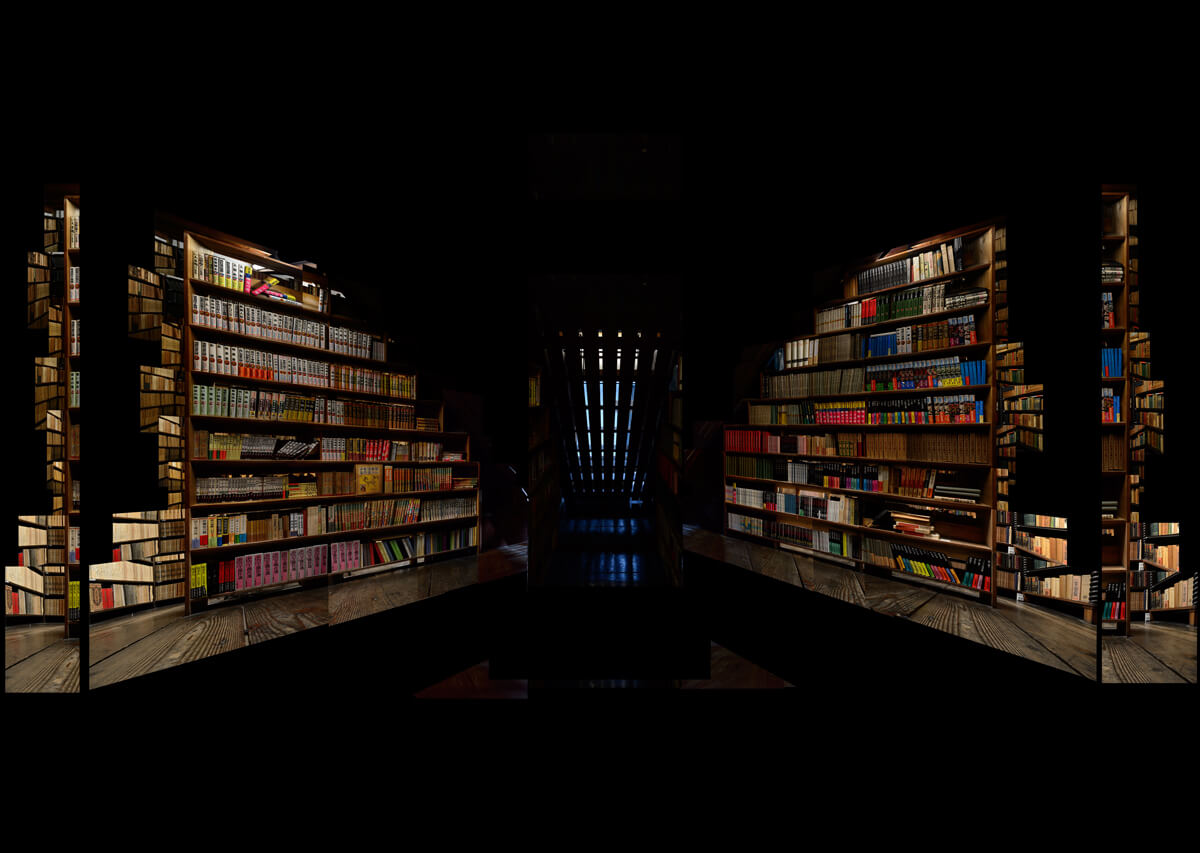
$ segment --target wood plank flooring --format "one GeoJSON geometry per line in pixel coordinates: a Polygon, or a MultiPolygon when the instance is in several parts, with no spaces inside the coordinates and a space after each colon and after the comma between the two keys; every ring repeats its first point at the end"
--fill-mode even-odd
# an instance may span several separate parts
{"type": "Polygon", "coordinates": [[[1092,680],[1096,677],[1094,628],[1081,621],[1029,603],[1018,604],[1002,598],[996,608],[957,594],[856,570],[824,560],[726,536],[688,525],[684,529],[685,550],[787,582],[838,600],[917,623],[980,644],[1092,680]],[[790,560],[795,574],[786,567],[790,560]]]}
{"type": "Polygon", "coordinates": [[[4,688],[6,693],[78,693],[80,684],[79,641],[62,638],[63,627],[59,624],[55,642],[19,659],[5,670],[5,683],[4,688]]]}
{"type": "Polygon", "coordinates": [[[414,567],[348,578],[330,586],[297,591],[236,603],[182,618],[182,606],[144,611],[100,624],[93,629],[89,683],[93,689],[130,678],[324,625],[339,624],[467,586],[525,571],[526,550],[521,545],[414,567]]]}
{"type": "Polygon", "coordinates": [[[1130,636],[1105,638],[1103,646],[1104,680],[1112,683],[1184,682],[1197,683],[1196,633],[1194,627],[1167,623],[1134,623],[1130,636]]]}
{"type": "Polygon", "coordinates": [[[64,628],[62,622],[55,624],[40,623],[8,626],[5,633],[5,667],[7,668],[53,644],[64,638],[64,628]]]}

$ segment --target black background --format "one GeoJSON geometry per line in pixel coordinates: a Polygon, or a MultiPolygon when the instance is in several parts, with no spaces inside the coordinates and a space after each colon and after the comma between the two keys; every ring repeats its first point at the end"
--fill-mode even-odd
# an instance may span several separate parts
{"type": "MultiPolygon", "coordinates": [[[[79,180],[96,243],[96,286],[119,288],[124,265],[150,261],[148,212],[157,207],[275,248],[287,259],[317,260],[322,269],[362,283],[350,294],[388,319],[423,375],[439,375],[447,388],[481,392],[499,451],[520,459],[528,274],[551,272],[660,272],[681,274],[689,380],[686,415],[689,421],[728,419],[736,396],[732,372],[744,348],[808,330],[813,304],[834,295],[812,285],[823,268],[980,220],[1005,215],[1009,222],[1011,338],[1028,342],[1027,373],[1045,378],[1052,450],[1021,474],[1052,489],[1053,511],[1077,517],[1093,514],[1098,450],[1095,382],[1080,382],[1084,363],[1098,364],[1098,338],[1094,335],[1099,185],[1105,181],[1139,184],[1144,328],[1153,333],[1155,377],[1169,381],[1168,457],[1149,464],[1144,518],[1188,521],[1190,472],[1197,470],[1183,415],[1193,315],[1190,214],[1196,197],[1195,181],[1165,149],[1152,158],[1118,154],[1109,159],[1084,132],[1051,141],[1044,135],[897,133],[882,126],[847,128],[815,119],[779,130],[750,120],[727,126],[647,113],[635,120],[536,119],[428,132],[400,139],[339,134],[296,150],[210,147],[195,139],[165,145],[156,159],[82,152],[78,160],[56,157],[7,178],[3,268],[11,285],[4,326],[8,363],[26,349],[19,292],[24,251],[38,246],[37,218],[43,181],[79,180]],[[611,189],[612,169],[578,172],[549,196],[598,195],[603,201],[531,201],[530,177],[553,182],[556,174],[532,173],[529,137],[546,130],[622,130],[671,138],[676,161],[654,159],[629,181],[629,193],[611,189]]],[[[124,501],[150,494],[115,453],[96,460],[87,480],[112,482],[124,501]]],[[[126,431],[105,420],[88,422],[88,441],[125,447],[126,431]]],[[[11,482],[40,482],[41,464],[18,452],[11,482]]],[[[871,690],[848,667],[843,678],[823,684],[856,695],[871,690]]],[[[28,378],[21,370],[6,372],[6,398],[21,400],[28,378]]],[[[3,517],[35,511],[10,489],[3,517]]],[[[115,337],[112,357],[129,361],[131,349],[115,337]]],[[[28,445],[30,431],[17,431],[16,447],[28,445]]],[[[23,404],[8,419],[21,423],[23,404]]]]}

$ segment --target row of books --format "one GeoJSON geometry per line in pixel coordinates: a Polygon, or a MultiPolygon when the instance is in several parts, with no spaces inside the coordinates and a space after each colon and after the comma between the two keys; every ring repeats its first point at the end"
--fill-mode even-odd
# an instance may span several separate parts
{"type": "Polygon", "coordinates": [[[854,393],[864,391],[865,368],[857,367],[841,370],[828,370],[805,373],[793,373],[777,375],[762,375],[760,384],[761,396],[765,398],[798,398],[812,396],[854,393]]]}
{"type": "Polygon", "coordinates": [[[1011,456],[1015,455],[1015,451],[1018,446],[1039,452],[1044,451],[1044,434],[1040,429],[1030,428],[1020,425],[1007,426],[998,431],[997,446],[1002,450],[1014,451],[1014,453],[1003,453],[1000,455],[1011,456]]]}
{"type": "Polygon", "coordinates": [[[950,431],[939,433],[901,432],[843,433],[819,435],[780,435],[759,430],[725,430],[725,451],[752,453],[778,453],[802,455],[851,456],[910,461],[985,464],[991,464],[991,443],[988,435],[969,432],[950,431]]]}
{"type": "Polygon", "coordinates": [[[889,262],[860,271],[856,276],[858,294],[863,294],[961,271],[964,269],[964,251],[961,237],[932,249],[906,258],[889,262]]]}
{"type": "Polygon", "coordinates": [[[196,563],[192,566],[190,586],[192,599],[200,599],[225,593],[299,580],[328,574],[330,570],[330,544],[319,544],[285,550],[268,551],[242,555],[229,560],[196,563]]]}
{"type": "Polygon", "coordinates": [[[354,494],[358,485],[354,475],[349,472],[319,472],[313,473],[294,472],[283,475],[246,475],[196,478],[196,500],[202,503],[281,499],[322,496],[336,496],[354,494]]]}
{"type": "Polygon", "coordinates": [[[1150,522],[1138,526],[1134,532],[1137,538],[1164,536],[1172,536],[1181,534],[1181,524],[1178,522],[1150,522]]]}
{"type": "Polygon", "coordinates": [[[1020,591],[1085,604],[1091,602],[1091,576],[1087,574],[1064,574],[1048,576],[1042,576],[1022,574],[1020,591]]]}
{"type": "Polygon", "coordinates": [[[1114,295],[1112,291],[1105,291],[1101,293],[1101,328],[1108,329],[1116,328],[1117,324],[1114,295]]]}
{"type": "Polygon", "coordinates": [[[870,335],[862,340],[859,358],[875,358],[971,345],[979,342],[975,318],[972,314],[918,325],[900,327],[891,332],[870,335]]]}
{"type": "Polygon", "coordinates": [[[1160,411],[1165,410],[1165,392],[1161,391],[1151,391],[1143,393],[1135,389],[1135,400],[1136,406],[1139,410],[1160,411]]]}
{"type": "Polygon", "coordinates": [[[468,528],[432,531],[391,539],[384,539],[363,543],[361,557],[361,564],[366,567],[411,559],[464,548],[477,546],[477,526],[468,528]]]}
{"type": "Polygon", "coordinates": [[[753,425],[905,425],[986,423],[984,401],[972,395],[947,395],[935,397],[909,397],[828,402],[802,402],[787,404],[749,404],[749,423],[753,425]]]}
{"type": "Polygon", "coordinates": [[[1123,471],[1125,467],[1126,448],[1123,435],[1110,433],[1101,436],[1101,457],[1103,471],[1123,471]]]}
{"type": "Polygon", "coordinates": [[[1101,376],[1104,378],[1115,378],[1124,376],[1123,369],[1123,350],[1119,347],[1105,347],[1101,349],[1102,361],[1102,367],[1101,376]]]}
{"type": "Polygon", "coordinates": [[[191,316],[192,326],[200,326],[258,338],[267,341],[275,341],[322,350],[332,350],[330,328],[326,323],[271,311],[255,305],[193,293],[191,316]]]}
{"type": "Polygon", "coordinates": [[[1108,259],[1101,262],[1101,284],[1120,284],[1124,282],[1125,278],[1125,269],[1122,264],[1114,260],[1108,259]]]}
{"type": "Polygon", "coordinates": [[[156,538],[132,542],[125,542],[117,543],[113,549],[113,560],[117,561],[124,560],[131,560],[144,561],[158,554],[161,548],[170,548],[177,544],[182,548],[182,543],[177,543],[173,540],[161,541],[156,538]]]}
{"type": "Polygon", "coordinates": [[[91,612],[95,613],[124,607],[150,603],[154,601],[154,588],[148,585],[119,583],[105,584],[94,582],[89,585],[91,604],[91,612]]]}
{"type": "Polygon", "coordinates": [[[1100,413],[1102,423],[1117,423],[1122,422],[1121,396],[1115,393],[1113,388],[1101,388],[1100,413]]]}
{"type": "Polygon", "coordinates": [[[726,512],[726,521],[729,529],[798,546],[816,551],[846,558],[853,558],[856,538],[847,531],[812,528],[775,519],[741,515],[737,513],[726,512]]]}
{"type": "Polygon", "coordinates": [[[415,397],[415,376],[352,366],[332,364],[328,362],[200,340],[193,340],[193,370],[238,377],[407,398],[415,397]]]}
{"type": "Polygon", "coordinates": [[[1043,536],[1032,534],[1025,530],[1015,529],[1012,533],[1012,542],[1051,562],[1061,565],[1067,565],[1067,540],[1061,537],[1043,536]]]}
{"type": "Polygon", "coordinates": [[[728,483],[725,487],[725,501],[730,503],[846,524],[859,524],[861,516],[858,499],[850,496],[811,491],[779,485],[773,489],[757,489],[728,483]]]}
{"type": "Polygon", "coordinates": [[[442,443],[438,442],[356,438],[322,437],[320,441],[320,459],[328,461],[443,461],[462,460],[462,452],[444,451],[442,443]]]}
{"type": "Polygon", "coordinates": [[[912,361],[867,366],[865,375],[867,391],[911,390],[926,388],[977,386],[986,384],[986,360],[970,360],[952,357],[944,357],[936,359],[912,361]]]}
{"type": "Polygon", "coordinates": [[[846,369],[761,376],[761,389],[763,398],[800,397],[868,392],[982,385],[986,384],[986,361],[946,357],[932,360],[909,361],[846,369]]]}
{"type": "Polygon", "coordinates": [[[93,564],[88,567],[89,577],[91,581],[120,581],[134,583],[153,583],[154,579],[153,566],[142,562],[135,562],[128,558],[116,555],[127,545],[114,550],[114,562],[93,564]]]}
{"type": "Polygon", "coordinates": [[[1161,545],[1142,540],[1134,540],[1129,543],[1131,561],[1149,560],[1168,569],[1175,570],[1180,569],[1181,546],[1177,544],[1169,544],[1161,545]]]}
{"type": "Polygon", "coordinates": [[[536,407],[541,405],[541,380],[540,375],[536,375],[528,377],[528,403],[529,407],[536,407]]]}
{"type": "Polygon", "coordinates": [[[81,379],[79,371],[70,371],[69,375],[68,390],[68,406],[72,408],[76,408],[80,407],[81,390],[81,379]]]}
{"type": "Polygon", "coordinates": [[[6,584],[5,589],[5,609],[6,615],[29,615],[40,616],[45,615],[44,605],[45,601],[42,595],[14,586],[6,584]]]}
{"type": "Polygon", "coordinates": [[[193,384],[192,389],[192,415],[280,421],[339,424],[400,430],[414,430],[418,425],[413,405],[340,400],[323,397],[312,397],[247,388],[193,384]]]}
{"type": "Polygon", "coordinates": [[[978,502],[982,492],[979,488],[954,484],[955,472],[948,472],[929,467],[913,467],[882,464],[807,462],[728,455],[726,459],[726,474],[810,485],[895,495],[903,497],[921,497],[978,502]],[[951,478],[951,484],[938,483],[938,475],[951,478]]]}
{"type": "Polygon", "coordinates": [[[947,297],[945,283],[940,283],[909,288],[851,302],[831,308],[818,310],[815,330],[819,333],[865,326],[894,319],[913,317],[964,307],[981,299],[986,303],[986,291],[969,291],[969,295],[957,294],[947,297]]]}
{"type": "Polygon", "coordinates": [[[293,436],[280,436],[216,433],[198,429],[193,431],[193,458],[223,460],[262,459],[306,459],[322,444],[321,440],[299,441],[293,436]]]}
{"type": "MultiPolygon", "coordinates": [[[[1191,576],[1161,590],[1152,591],[1148,592],[1149,610],[1185,608],[1191,608],[1195,606],[1195,577],[1191,576]]],[[[1143,604],[1141,609],[1146,609],[1143,604]]]]}
{"type": "Polygon", "coordinates": [[[5,566],[5,578],[7,583],[17,585],[28,591],[34,592],[40,595],[44,595],[44,579],[42,573],[35,571],[30,567],[24,566],[5,566]]]}
{"type": "Polygon", "coordinates": [[[1043,514],[1025,513],[1015,513],[1013,523],[1020,526],[1031,526],[1042,527],[1066,530],[1068,527],[1068,521],[1066,518],[1043,514]]]}
{"type": "Polygon", "coordinates": [[[311,506],[299,509],[256,515],[252,517],[244,513],[195,517],[191,521],[190,544],[191,549],[213,548],[256,542],[272,541],[309,535],[318,535],[325,532],[326,507],[311,506]]]}
{"type": "Polygon", "coordinates": [[[899,571],[937,580],[954,585],[987,592],[991,591],[990,563],[985,557],[969,557],[965,567],[955,567],[957,562],[944,553],[905,544],[879,542],[864,536],[863,550],[866,554],[869,546],[880,551],[879,545],[890,550],[894,563],[891,567],[899,571]],[[868,546],[868,542],[877,544],[868,546]]]}

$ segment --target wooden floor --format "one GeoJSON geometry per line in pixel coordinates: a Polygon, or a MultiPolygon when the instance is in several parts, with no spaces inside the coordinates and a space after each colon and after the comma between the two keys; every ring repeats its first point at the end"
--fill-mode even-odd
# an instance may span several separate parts
{"type": "MultiPolygon", "coordinates": [[[[788,682],[717,644],[711,643],[710,679],[684,680],[677,685],[683,689],[774,689],[792,687],[788,682]]],[[[528,699],[528,682],[524,680],[490,680],[488,662],[485,661],[415,694],[417,698],[454,699],[528,699]]]]}
{"type": "Polygon", "coordinates": [[[1029,603],[1018,604],[1002,597],[996,609],[952,592],[872,575],[833,563],[723,535],[688,525],[684,534],[685,550],[881,613],[902,618],[1091,680],[1096,680],[1095,629],[1079,620],[1029,603]]]}
{"type": "Polygon", "coordinates": [[[280,594],[219,607],[183,619],[181,606],[135,613],[128,617],[104,622],[92,628],[89,677],[91,689],[327,624],[338,624],[474,584],[525,571],[526,547],[519,545],[421,566],[348,578],[332,586],[280,594]]]}
{"type": "Polygon", "coordinates": [[[39,624],[9,626],[6,631],[5,693],[79,693],[79,641],[64,639],[63,624],[39,624]]]}
{"type": "Polygon", "coordinates": [[[1103,678],[1106,683],[1197,683],[1196,628],[1187,625],[1158,622],[1145,624],[1141,623],[1132,626],[1130,636],[1106,638],[1103,645],[1103,678]]]}

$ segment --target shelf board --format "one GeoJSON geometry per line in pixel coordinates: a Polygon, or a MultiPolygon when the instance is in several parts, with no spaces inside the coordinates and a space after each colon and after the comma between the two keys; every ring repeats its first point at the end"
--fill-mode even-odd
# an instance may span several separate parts
{"type": "Polygon", "coordinates": [[[1052,564],[1052,567],[1066,569],[1070,567],[1066,564],[1059,564],[1050,558],[1024,546],[1014,543],[1003,543],[1003,544],[1032,557],[1043,560],[1052,564]]]}
{"type": "Polygon", "coordinates": [[[798,367],[786,368],[780,371],[763,371],[764,375],[776,376],[850,365],[863,365],[884,363],[895,361],[926,359],[931,357],[975,351],[985,351],[992,345],[989,343],[979,343],[948,347],[944,347],[891,355],[822,362],[798,367]]]}
{"type": "MultiPolygon", "coordinates": [[[[965,315],[981,313],[991,308],[990,301],[988,303],[901,318],[894,318],[867,324],[823,332],[815,332],[804,337],[826,337],[840,334],[853,333],[865,333],[870,334],[872,330],[885,329],[893,326],[923,324],[936,320],[965,315]]],[[[841,304],[860,300],[855,298],[839,300],[841,304]]]]}
{"type": "Polygon", "coordinates": [[[1124,383],[1128,377],[1124,376],[1118,376],[1114,377],[1100,377],[1101,384],[1111,384],[1115,385],[1124,383]]]}
{"type": "Polygon", "coordinates": [[[1174,585],[1179,582],[1188,578],[1191,575],[1180,570],[1171,573],[1166,577],[1149,586],[1148,590],[1152,592],[1161,590],[1174,585]]]}
{"type": "Polygon", "coordinates": [[[1020,591],[1022,595],[1038,598],[1057,601],[1082,607],[1099,607],[1099,604],[1094,605],[1087,601],[1081,601],[1026,591],[1020,591]]]}
{"type": "Polygon", "coordinates": [[[131,608],[152,605],[157,602],[152,601],[140,602],[108,608],[104,608],[97,610],[90,610],[89,615],[96,615],[115,612],[116,611],[127,610],[131,608]]]}
{"type": "Polygon", "coordinates": [[[36,590],[17,581],[6,578],[5,583],[7,585],[11,585],[41,597],[47,597],[45,592],[36,590]]]}
{"type": "Polygon", "coordinates": [[[824,400],[855,399],[870,397],[921,396],[948,394],[962,394],[980,391],[987,393],[991,391],[991,385],[964,385],[960,386],[946,386],[927,388],[887,390],[883,391],[862,391],[843,394],[817,394],[793,397],[747,398],[742,401],[747,404],[760,404],[776,402],[789,402],[803,400],[824,400]]]}
{"type": "Polygon", "coordinates": [[[1123,573],[1127,571],[1126,567],[1122,566],[1102,566],[1101,569],[1102,573],[1123,573]]]}
{"type": "Polygon", "coordinates": [[[1139,538],[1144,539],[1182,538],[1182,533],[1177,533],[1175,534],[1163,534],[1145,535],[1139,538]]]}
{"type": "Polygon", "coordinates": [[[274,505],[288,506],[293,505],[323,505],[327,503],[338,503],[350,501],[383,499],[407,497],[444,495],[475,492],[477,488],[457,489],[414,491],[398,493],[349,494],[305,496],[286,498],[269,498],[240,501],[200,502],[189,504],[194,515],[197,511],[201,511],[213,509],[218,510],[257,509],[274,505]]]}
{"type": "Polygon", "coordinates": [[[335,398],[352,400],[366,398],[400,404],[417,405],[427,404],[432,401],[422,401],[412,398],[324,386],[285,382],[224,374],[200,370],[191,370],[192,376],[208,378],[214,381],[221,380],[231,383],[244,383],[258,386],[294,390],[304,394],[317,393],[335,398]]]}
{"type": "Polygon", "coordinates": [[[1152,613],[1161,612],[1182,612],[1195,610],[1195,608],[1191,606],[1187,606],[1185,607],[1157,608],[1152,608],[1148,611],[1141,611],[1144,612],[1148,612],[1152,613]]]}
{"type": "Polygon", "coordinates": [[[826,461],[860,461],[908,465],[920,467],[946,467],[980,469],[985,469],[993,467],[988,463],[947,462],[937,462],[865,456],[837,456],[810,454],[774,453],[726,449],[725,454],[733,454],[772,457],[776,457],[784,459],[812,459],[826,461]]]}
{"type": "MultiPolygon", "coordinates": [[[[938,588],[947,588],[972,597],[982,598],[991,594],[990,590],[978,589],[938,578],[905,571],[897,568],[889,568],[892,576],[902,579],[910,579],[919,582],[934,585],[938,588]]],[[[870,563],[864,563],[865,567],[884,568],[870,563]]],[[[966,571],[956,569],[954,571],[966,571]]]]}
{"type": "Polygon", "coordinates": [[[762,513],[804,526],[810,526],[806,522],[812,522],[859,534],[868,534],[900,539],[905,542],[919,542],[930,543],[986,553],[991,553],[988,545],[943,538],[936,539],[884,529],[844,523],[764,509],[756,507],[740,505],[725,501],[724,504],[727,509],[747,510],[762,513]]]}
{"type": "Polygon", "coordinates": [[[1038,530],[1047,531],[1062,536],[1068,536],[1070,531],[1066,528],[1032,525],[1028,525],[1014,522],[1011,526],[1026,530],[1038,530]]]}
{"type": "Polygon", "coordinates": [[[1141,558],[1130,558],[1130,563],[1139,562],[1145,563],[1148,567],[1149,566],[1154,570],[1170,572],[1180,572],[1180,569],[1172,569],[1149,559],[1141,558]]]}
{"type": "Polygon", "coordinates": [[[1119,527],[1124,524],[1129,523],[1127,519],[1123,517],[1115,517],[1111,518],[1101,518],[1101,527],[1119,527]]]}
{"type": "Polygon", "coordinates": [[[116,578],[117,579],[109,578],[99,579],[89,577],[87,582],[90,584],[125,584],[148,585],[154,585],[154,581],[150,581],[116,578]]]}
{"type": "Polygon", "coordinates": [[[1110,235],[1101,235],[1101,240],[1106,243],[1114,243],[1125,242],[1126,236],[1122,234],[1112,234],[1110,235]]]}
{"type": "Polygon", "coordinates": [[[987,504],[954,501],[944,499],[906,496],[888,492],[847,489],[843,488],[751,477],[734,474],[725,474],[726,479],[745,480],[761,483],[785,485],[805,489],[812,489],[828,492],[848,494],[854,496],[864,496],[911,502],[918,502],[951,508],[979,511],[989,511],[993,508],[987,504]]]}
{"type": "Polygon", "coordinates": [[[223,546],[190,549],[191,558],[195,559],[199,555],[215,555],[245,549],[257,548],[261,550],[285,550],[335,538],[390,538],[397,535],[403,535],[404,531],[417,530],[434,525],[451,524],[478,525],[478,515],[471,515],[450,519],[444,519],[383,527],[330,532],[305,536],[240,543],[223,546]]]}
{"type": "Polygon", "coordinates": [[[309,428],[323,431],[329,429],[344,431],[363,431],[378,435],[399,436],[419,436],[439,438],[444,437],[467,437],[470,433],[462,432],[452,432],[391,429],[384,427],[374,427],[345,424],[336,424],[308,421],[299,421],[277,420],[210,415],[191,414],[187,416],[193,420],[214,421],[232,426],[265,427],[272,429],[279,427],[295,428],[300,427],[309,428]]]}

